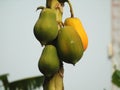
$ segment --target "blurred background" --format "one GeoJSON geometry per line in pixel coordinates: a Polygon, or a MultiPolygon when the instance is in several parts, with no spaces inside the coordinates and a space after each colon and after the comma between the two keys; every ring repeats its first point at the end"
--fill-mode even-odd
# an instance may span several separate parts
{"type": "MultiPolygon", "coordinates": [[[[113,43],[112,39],[114,35],[112,35],[113,31],[112,16],[112,6],[112,1],[119,2],[119,0],[70,0],[72,4],[74,11],[75,16],[80,18],[89,38],[89,42],[88,47],[84,54],[84,55],[80,61],[74,66],[69,64],[64,63],[64,70],[65,68],[64,77],[64,86],[65,90],[112,90],[112,85],[111,80],[113,69],[112,52],[114,48],[112,48],[113,43]]],[[[25,78],[43,75],[39,72],[38,67],[38,61],[41,54],[43,48],[41,46],[34,36],[33,32],[33,28],[35,23],[38,18],[40,11],[36,12],[36,8],[39,6],[45,6],[45,0],[0,0],[0,75],[4,75],[9,74],[7,77],[9,82],[20,80],[25,78]]],[[[65,18],[70,17],[69,8],[67,3],[66,2],[64,8],[63,21],[65,20],[65,18]]],[[[2,82],[0,82],[0,90],[4,90],[2,86],[2,82]]],[[[119,55],[117,59],[118,60],[120,60],[119,55]]],[[[119,35],[117,36],[120,36],[120,28],[119,31],[119,35]]],[[[118,21],[119,25],[120,27],[120,21],[118,21]]],[[[118,51],[120,47],[117,47],[118,51]]],[[[116,90],[120,90],[120,89],[113,89],[116,90]]]]}

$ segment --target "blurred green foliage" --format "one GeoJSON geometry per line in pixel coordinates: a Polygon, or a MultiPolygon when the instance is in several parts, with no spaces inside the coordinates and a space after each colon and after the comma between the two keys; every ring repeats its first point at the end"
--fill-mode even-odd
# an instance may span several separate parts
{"type": "Polygon", "coordinates": [[[8,76],[7,78],[8,74],[3,74],[5,75],[0,75],[0,80],[2,81],[3,85],[3,86],[5,89],[6,90],[35,90],[36,88],[40,88],[43,84],[44,80],[44,76],[37,76],[23,79],[11,82],[8,81],[8,76]]]}
{"type": "Polygon", "coordinates": [[[112,84],[113,82],[116,86],[120,87],[120,70],[116,70],[113,72],[112,79],[112,84]]]}

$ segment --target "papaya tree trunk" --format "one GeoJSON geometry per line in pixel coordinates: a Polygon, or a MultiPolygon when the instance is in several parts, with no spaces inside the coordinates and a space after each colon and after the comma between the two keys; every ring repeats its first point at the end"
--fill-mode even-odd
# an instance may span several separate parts
{"type": "MultiPolygon", "coordinates": [[[[63,78],[64,70],[62,62],[61,61],[60,69],[57,71],[59,72],[57,72],[51,77],[50,78],[46,77],[45,78],[43,86],[43,90],[64,90],[63,78]]],[[[59,27],[59,30],[62,25],[62,21],[63,7],[63,3],[62,3],[57,0],[46,0],[46,7],[49,8],[54,9],[56,12],[56,19],[58,23],[58,29],[59,27]]]]}
{"type": "Polygon", "coordinates": [[[43,90],[64,90],[63,77],[63,71],[64,73],[63,67],[61,67],[58,72],[53,75],[53,77],[49,78],[46,77],[43,85],[43,90]]]}

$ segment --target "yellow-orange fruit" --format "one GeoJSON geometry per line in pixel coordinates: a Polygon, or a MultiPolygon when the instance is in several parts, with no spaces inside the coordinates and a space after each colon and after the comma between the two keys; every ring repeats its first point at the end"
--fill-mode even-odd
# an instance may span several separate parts
{"type": "Polygon", "coordinates": [[[76,30],[80,37],[82,41],[84,50],[85,51],[88,46],[88,38],[83,26],[79,18],[74,17],[72,18],[66,18],[64,24],[66,26],[70,26],[74,27],[75,31],[76,30]]]}

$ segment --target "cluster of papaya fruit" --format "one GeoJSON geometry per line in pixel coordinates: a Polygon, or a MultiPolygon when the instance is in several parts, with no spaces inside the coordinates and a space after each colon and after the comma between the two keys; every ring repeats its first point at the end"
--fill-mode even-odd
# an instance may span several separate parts
{"type": "Polygon", "coordinates": [[[81,58],[88,45],[88,38],[86,33],[79,18],[73,17],[66,18],[64,22],[62,27],[61,28],[57,27],[59,26],[59,24],[56,19],[56,13],[54,9],[48,8],[43,8],[40,13],[40,15],[37,21],[34,26],[34,34],[36,38],[41,44],[44,48],[40,57],[38,64],[39,69],[46,77],[50,77],[51,76],[58,71],[61,65],[61,61],[62,63],[63,61],[67,63],[75,65],[81,58]]]}

